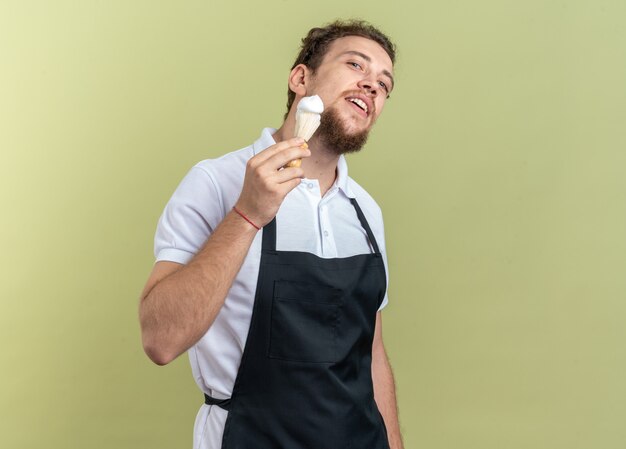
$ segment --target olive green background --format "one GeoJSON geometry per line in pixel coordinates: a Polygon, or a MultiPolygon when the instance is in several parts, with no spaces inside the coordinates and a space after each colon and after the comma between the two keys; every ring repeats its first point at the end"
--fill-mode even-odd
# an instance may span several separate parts
{"type": "Polygon", "coordinates": [[[310,28],[338,17],[361,17],[372,21],[396,40],[400,51],[396,70],[397,86],[364,151],[349,158],[351,175],[372,193],[385,213],[390,271],[390,304],[384,313],[385,340],[395,373],[406,448],[453,449],[621,449],[626,447],[626,133],[626,4],[622,0],[554,1],[291,1],[5,1],[0,2],[0,177],[1,231],[0,373],[0,446],[4,448],[191,448],[193,421],[203,398],[193,382],[186,355],[165,367],[153,366],[141,351],[136,301],[153,264],[153,235],[159,215],[176,186],[194,163],[250,144],[264,126],[280,126],[286,95],[286,77],[302,36],[310,28]]]}

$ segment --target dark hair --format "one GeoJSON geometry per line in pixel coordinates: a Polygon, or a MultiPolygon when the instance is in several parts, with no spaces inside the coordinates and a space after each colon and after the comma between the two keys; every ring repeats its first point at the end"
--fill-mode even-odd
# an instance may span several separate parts
{"type": "MultiPolygon", "coordinates": [[[[332,42],[340,38],[348,36],[358,36],[367,38],[372,40],[379,44],[387,53],[393,63],[395,63],[396,51],[396,47],[385,34],[366,21],[360,20],[337,20],[321,28],[314,28],[309,31],[306,37],[302,38],[302,43],[300,51],[291,69],[300,64],[304,64],[314,73],[319,67],[332,42]]],[[[286,118],[295,98],[295,93],[288,88],[288,94],[286,118]]]]}

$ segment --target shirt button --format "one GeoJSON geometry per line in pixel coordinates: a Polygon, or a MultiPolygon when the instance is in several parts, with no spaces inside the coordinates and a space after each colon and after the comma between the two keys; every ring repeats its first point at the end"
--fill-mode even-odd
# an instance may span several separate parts
{"type": "Polygon", "coordinates": [[[329,232],[328,231],[324,231],[324,233],[323,233],[325,237],[328,237],[329,236],[329,232]]]}
{"type": "Polygon", "coordinates": [[[314,185],[313,183],[310,183],[306,186],[310,189],[313,189],[314,185]]]}

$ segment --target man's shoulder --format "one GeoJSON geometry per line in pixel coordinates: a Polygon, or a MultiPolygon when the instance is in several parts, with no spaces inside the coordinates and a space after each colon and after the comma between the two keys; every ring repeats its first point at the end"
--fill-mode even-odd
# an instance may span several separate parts
{"type": "Polygon", "coordinates": [[[243,176],[247,161],[252,157],[254,153],[252,144],[249,146],[227,153],[219,157],[211,159],[207,159],[200,161],[194,165],[194,168],[202,170],[215,180],[218,180],[224,177],[227,178],[235,174],[239,174],[239,176],[243,176]]]}
{"type": "Polygon", "coordinates": [[[197,162],[189,171],[178,187],[177,192],[180,197],[185,197],[189,202],[189,198],[206,198],[210,197],[219,199],[219,204],[227,206],[239,195],[243,183],[247,161],[253,154],[253,146],[248,146],[212,159],[207,159],[197,162]]]}

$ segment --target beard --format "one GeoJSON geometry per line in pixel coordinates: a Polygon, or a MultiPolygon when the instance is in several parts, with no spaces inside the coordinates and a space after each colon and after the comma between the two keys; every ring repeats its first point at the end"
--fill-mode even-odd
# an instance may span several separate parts
{"type": "Polygon", "coordinates": [[[353,133],[349,133],[344,122],[335,107],[325,110],[321,115],[320,125],[317,131],[317,135],[323,145],[330,151],[338,155],[357,152],[363,147],[367,140],[369,135],[369,129],[367,129],[353,133]]]}

